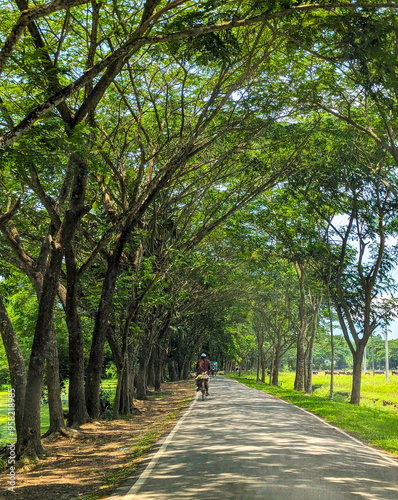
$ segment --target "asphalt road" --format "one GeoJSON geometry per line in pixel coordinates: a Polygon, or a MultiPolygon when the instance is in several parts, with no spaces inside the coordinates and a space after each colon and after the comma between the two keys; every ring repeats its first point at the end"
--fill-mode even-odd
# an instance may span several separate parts
{"type": "Polygon", "coordinates": [[[110,500],[176,499],[237,500],[347,500],[351,499],[398,500],[398,461],[365,446],[317,418],[298,408],[259,391],[247,387],[232,380],[216,377],[210,379],[210,396],[203,402],[198,398],[194,401],[151,460],[141,476],[132,478],[112,496],[110,500]]]}

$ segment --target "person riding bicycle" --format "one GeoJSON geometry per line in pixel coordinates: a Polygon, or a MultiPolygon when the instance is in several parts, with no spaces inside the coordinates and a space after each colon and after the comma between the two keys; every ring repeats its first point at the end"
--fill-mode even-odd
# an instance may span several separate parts
{"type": "MultiPolygon", "coordinates": [[[[196,369],[196,375],[202,375],[204,371],[208,376],[210,373],[210,362],[207,358],[206,354],[202,352],[201,357],[201,359],[197,362],[196,369]]],[[[205,379],[205,383],[206,395],[207,397],[209,395],[208,388],[208,379],[205,379]]]]}
{"type": "Polygon", "coordinates": [[[211,363],[210,361],[210,371],[212,376],[216,376],[217,372],[217,363],[216,361],[212,361],[211,363]]]}

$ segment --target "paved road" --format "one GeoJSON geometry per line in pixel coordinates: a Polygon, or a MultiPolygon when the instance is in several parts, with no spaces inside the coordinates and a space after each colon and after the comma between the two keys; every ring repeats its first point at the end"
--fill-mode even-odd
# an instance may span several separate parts
{"type": "Polygon", "coordinates": [[[359,443],[313,416],[296,407],[232,380],[216,377],[211,379],[210,396],[205,402],[196,399],[178,423],[140,477],[131,479],[109,499],[114,500],[156,499],[161,500],[175,499],[238,500],[347,500],[351,499],[382,500],[398,500],[398,462],[359,443]]]}

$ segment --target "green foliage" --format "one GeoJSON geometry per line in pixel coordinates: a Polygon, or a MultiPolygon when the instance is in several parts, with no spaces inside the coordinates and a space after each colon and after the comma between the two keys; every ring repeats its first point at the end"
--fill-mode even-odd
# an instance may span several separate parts
{"type": "MultiPolygon", "coordinates": [[[[91,210],[84,216],[70,245],[78,272],[76,277],[78,314],[81,321],[85,361],[89,354],[92,332],[107,282],[106,276],[124,222],[132,222],[119,266],[108,323],[120,349],[125,339],[131,359],[159,344],[170,372],[186,373],[197,354],[204,349],[220,361],[253,365],[259,354],[273,351],[283,343],[282,362],[294,367],[294,347],[300,316],[300,296],[294,264],[305,266],[305,299],[326,294],[325,283],[334,292],[341,269],[345,301],[358,330],[381,323],[395,314],[396,302],[374,300],[396,291],[391,275],[398,249],[385,248],[376,280],[370,318],[364,315],[364,285],[377,262],[381,219],[387,236],[397,236],[396,166],[398,157],[394,140],[398,117],[396,70],[396,21],[393,9],[329,7],[328,1],[292,13],[303,1],[208,0],[169,9],[171,2],[162,2],[141,38],[142,5],[124,0],[104,1],[55,12],[36,22],[40,40],[27,28],[7,63],[0,86],[1,135],[6,134],[32,110],[108,56],[123,52],[125,59],[122,69],[107,81],[113,65],[33,123],[0,157],[0,217],[16,205],[11,221],[1,219],[0,252],[0,287],[27,366],[37,319],[38,301],[27,275],[44,270],[48,259],[48,248],[73,201],[72,188],[84,191],[81,201],[91,210]],[[267,12],[270,22],[226,30],[200,32],[202,28],[267,12]],[[335,219],[355,216],[357,233],[351,232],[347,250],[342,256],[341,236],[348,223],[335,227],[335,219]],[[367,260],[358,261],[358,240],[370,250],[367,260]],[[159,42],[172,33],[174,41],[159,42]],[[75,185],[78,171],[84,179],[75,185]],[[187,29],[192,36],[177,36],[187,29]]],[[[330,359],[326,303],[322,303],[314,353],[314,364],[323,368],[330,359]]],[[[59,352],[61,381],[68,375],[68,336],[62,308],[56,302],[54,316],[59,352]]],[[[0,0],[0,38],[5,41],[20,13],[16,5],[0,0]]],[[[350,365],[347,347],[336,337],[336,368],[350,365]]],[[[103,375],[115,376],[115,363],[109,345],[105,346],[103,375]]],[[[0,344],[0,382],[9,380],[4,349],[0,344]]],[[[375,366],[382,364],[382,347],[375,338],[375,366]]],[[[63,263],[60,284],[66,286],[68,271],[63,263]]],[[[395,343],[391,343],[391,362],[398,365],[395,343]]],[[[111,396],[101,392],[103,406],[110,408],[111,396]]],[[[300,319],[311,320],[309,309],[300,319]]]]}

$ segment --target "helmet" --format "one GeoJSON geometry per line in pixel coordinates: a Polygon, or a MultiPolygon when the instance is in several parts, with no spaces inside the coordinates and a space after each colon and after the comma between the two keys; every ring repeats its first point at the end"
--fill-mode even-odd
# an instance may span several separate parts
{"type": "Polygon", "coordinates": [[[201,355],[202,358],[205,358],[206,356],[205,352],[204,354],[203,352],[201,355]]]}

